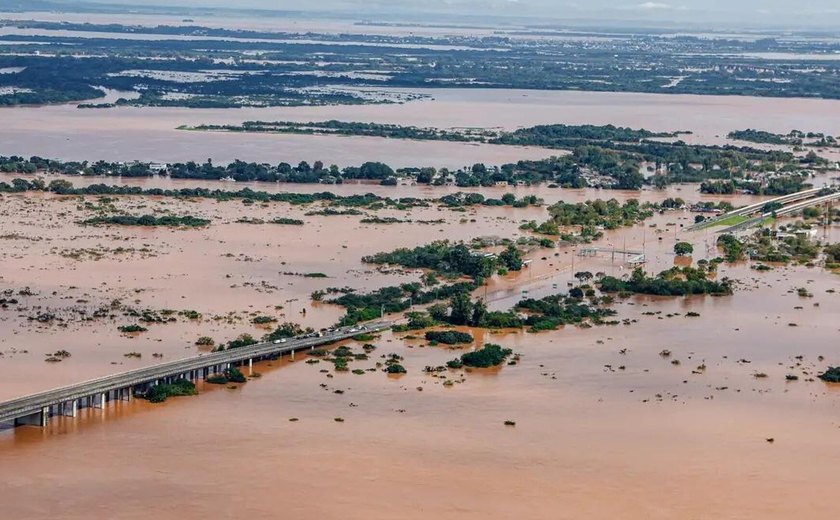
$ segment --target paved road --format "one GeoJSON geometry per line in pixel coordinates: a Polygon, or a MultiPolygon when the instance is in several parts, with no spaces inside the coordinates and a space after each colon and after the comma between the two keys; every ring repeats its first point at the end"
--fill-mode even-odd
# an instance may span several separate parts
{"type": "Polygon", "coordinates": [[[838,200],[840,200],[840,192],[836,192],[819,197],[812,198],[783,207],[771,212],[764,213],[738,224],[716,231],[721,234],[732,233],[748,229],[759,224],[765,220],[774,216],[782,216],[798,212],[810,207],[838,200]]]}
{"type": "Polygon", "coordinates": [[[112,391],[152,382],[158,379],[180,376],[192,370],[198,370],[217,365],[240,362],[255,358],[266,357],[326,344],[336,341],[350,338],[361,333],[382,331],[391,327],[394,323],[382,321],[359,327],[347,327],[326,332],[322,336],[298,337],[281,342],[260,343],[245,347],[201,355],[111,375],[7,401],[0,403],[0,421],[6,421],[40,412],[43,408],[112,391]]]}
{"type": "Polygon", "coordinates": [[[713,226],[718,222],[722,221],[734,216],[744,216],[761,211],[767,204],[774,203],[779,203],[783,204],[809,198],[818,194],[823,188],[812,188],[795,193],[761,201],[720,215],[714,218],[703,221],[686,228],[690,231],[702,229],[713,226]]]}

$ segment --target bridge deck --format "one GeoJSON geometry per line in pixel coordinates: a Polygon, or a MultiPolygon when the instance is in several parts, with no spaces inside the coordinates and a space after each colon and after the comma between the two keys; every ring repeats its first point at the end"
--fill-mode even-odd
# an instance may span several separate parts
{"type": "Polygon", "coordinates": [[[782,216],[797,212],[809,207],[832,202],[836,200],[840,200],[840,192],[836,192],[830,194],[794,203],[769,213],[763,213],[757,216],[742,222],[717,231],[715,232],[720,234],[731,233],[748,229],[759,224],[774,215],[778,216],[782,216]]]}
{"type": "Polygon", "coordinates": [[[245,347],[206,354],[160,364],[111,375],[10,400],[0,403],[0,421],[7,421],[41,412],[44,408],[100,394],[150,383],[169,377],[178,377],[190,371],[231,363],[235,363],[287,353],[302,349],[323,345],[350,338],[361,333],[376,332],[390,328],[392,324],[388,322],[370,323],[363,329],[344,328],[324,333],[323,337],[307,337],[291,338],[283,343],[260,343],[245,347]]]}
{"type": "Polygon", "coordinates": [[[748,205],[720,215],[712,219],[708,219],[688,227],[687,230],[692,231],[703,229],[714,226],[718,223],[735,216],[746,216],[761,211],[767,204],[796,202],[802,199],[807,199],[818,194],[823,190],[832,188],[828,186],[820,188],[812,188],[791,194],[776,197],[748,205]]]}

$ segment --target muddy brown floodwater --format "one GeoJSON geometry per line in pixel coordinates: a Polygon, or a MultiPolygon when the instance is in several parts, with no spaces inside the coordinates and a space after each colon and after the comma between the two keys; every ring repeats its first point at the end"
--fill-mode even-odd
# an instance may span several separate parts
{"type": "MultiPolygon", "coordinates": [[[[200,394],[155,405],[142,401],[111,404],[104,410],[84,409],[78,418],[55,418],[46,429],[23,427],[0,430],[0,501],[3,518],[47,519],[248,518],[349,519],[568,519],[591,518],[654,519],[834,517],[835,472],[840,462],[840,390],[812,378],[827,365],[839,364],[840,277],[819,267],[790,266],[759,273],[745,263],[721,266],[719,274],[741,280],[733,296],[681,298],[636,297],[616,302],[618,317],[630,324],[539,333],[474,331],[478,344],[497,342],[521,354],[521,362],[492,371],[449,371],[436,378],[422,368],[440,365],[463,352],[389,332],[378,338],[369,359],[353,361],[350,368],[371,369],[387,353],[403,355],[408,374],[391,378],[380,371],[321,373],[328,364],[286,359],[254,365],[260,376],[234,388],[199,385],[200,394]],[[806,287],[813,297],[798,297],[798,287],[806,287]]],[[[200,353],[194,342],[204,334],[223,342],[241,333],[262,334],[267,330],[249,323],[255,313],[320,327],[336,322],[342,309],[309,300],[312,290],[346,286],[364,290],[416,280],[419,273],[377,272],[360,260],[363,255],[442,239],[465,240],[481,235],[522,236],[521,221],[546,219],[546,208],[478,208],[462,213],[436,208],[376,211],[376,215],[445,222],[432,224],[365,225],[358,216],[306,216],[316,207],[140,197],[95,198],[5,194],[0,200],[0,289],[12,289],[20,303],[0,310],[0,400],[97,376],[200,353]],[[177,230],[79,226],[76,221],[92,216],[104,204],[129,213],[189,214],[213,220],[208,228],[177,230]],[[87,320],[101,306],[117,309],[198,311],[202,318],[148,325],[149,331],[127,338],[116,327],[134,321],[121,313],[87,320]],[[236,223],[241,218],[299,217],[305,226],[236,223]],[[44,357],[61,348],[73,355],[58,363],[44,363],[44,357]],[[52,321],[29,320],[41,314],[53,314],[52,321]],[[307,273],[324,273],[328,278],[303,277],[307,273]]],[[[532,266],[518,274],[493,279],[484,291],[492,308],[507,308],[523,297],[564,292],[578,269],[621,274],[627,269],[607,255],[584,259],[565,248],[531,252],[532,266]]],[[[650,273],[674,265],[673,243],[686,239],[695,244],[695,260],[717,256],[711,233],[684,231],[694,215],[681,211],[662,214],[644,224],[606,233],[598,245],[644,249],[650,273]]],[[[716,200],[697,194],[695,185],[635,193],[528,188],[549,202],[609,198],[716,200]]],[[[373,192],[395,196],[439,197],[443,189],[346,185],[332,189],[342,194],[373,192]]],[[[122,181],[149,186],[193,186],[192,181],[122,181]]],[[[836,226],[819,231],[827,242],[840,241],[836,226]]],[[[307,191],[323,187],[270,186],[264,189],[307,191]]],[[[360,342],[346,344],[361,353],[360,342]]]]}
{"type": "Polygon", "coordinates": [[[210,159],[224,164],[236,159],[270,163],[320,160],[338,166],[358,165],[366,161],[381,161],[396,167],[426,166],[456,168],[480,162],[493,165],[552,156],[558,151],[531,147],[518,147],[360,137],[197,132],[177,130],[179,125],[238,124],[250,120],[273,121],[283,120],[307,122],[333,119],[444,128],[467,127],[512,129],[539,124],[613,124],[660,131],[690,130],[693,134],[682,138],[695,143],[723,144],[729,131],[750,128],[786,133],[795,128],[840,135],[840,100],[755,98],[739,96],[705,96],[627,93],[488,89],[386,89],[406,93],[422,93],[430,98],[401,104],[338,106],[223,109],[139,108],[124,107],[92,110],[77,109],[74,105],[35,107],[0,108],[0,155],[36,155],[67,160],[158,161],[171,162],[210,159]]]}

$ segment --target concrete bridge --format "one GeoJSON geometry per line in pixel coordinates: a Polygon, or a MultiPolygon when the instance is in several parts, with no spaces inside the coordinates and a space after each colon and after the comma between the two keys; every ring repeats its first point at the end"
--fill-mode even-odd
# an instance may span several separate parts
{"type": "Polygon", "coordinates": [[[821,188],[812,188],[791,194],[773,198],[739,208],[734,210],[720,215],[714,218],[702,221],[687,228],[688,231],[704,229],[715,225],[732,217],[740,217],[760,213],[767,204],[786,204],[813,198],[820,194],[823,190],[830,190],[835,188],[827,187],[821,188]]]}
{"type": "Polygon", "coordinates": [[[734,233],[745,230],[760,224],[769,218],[776,216],[782,216],[799,212],[809,207],[817,206],[821,204],[828,204],[840,199],[840,192],[834,192],[822,196],[811,198],[782,207],[770,212],[762,213],[752,218],[717,231],[717,233],[734,233]]]}
{"type": "Polygon", "coordinates": [[[75,417],[80,406],[103,408],[112,400],[129,400],[136,395],[144,395],[147,390],[155,385],[168,383],[181,378],[196,381],[224,371],[234,365],[252,365],[254,361],[277,357],[289,352],[293,357],[296,350],[310,349],[353,337],[359,334],[382,331],[391,327],[392,323],[383,321],[355,327],[346,327],[289,339],[260,343],[244,347],[206,354],[111,375],[7,401],[0,403],[0,422],[14,421],[14,425],[28,425],[47,426],[50,416],[61,415],[75,417]]]}

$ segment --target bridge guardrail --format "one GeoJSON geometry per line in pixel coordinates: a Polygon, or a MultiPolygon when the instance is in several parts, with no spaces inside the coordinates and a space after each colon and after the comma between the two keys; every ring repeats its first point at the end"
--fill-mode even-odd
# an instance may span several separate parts
{"type": "Polygon", "coordinates": [[[382,331],[392,326],[392,322],[379,322],[366,325],[364,329],[343,331],[318,337],[302,338],[291,338],[285,343],[264,342],[236,349],[226,350],[177,360],[106,376],[13,399],[0,404],[0,421],[12,419],[40,411],[42,408],[114,390],[142,384],[157,379],[177,376],[186,372],[205,368],[210,366],[244,361],[253,358],[287,353],[292,351],[349,339],[361,333],[382,331]]]}

